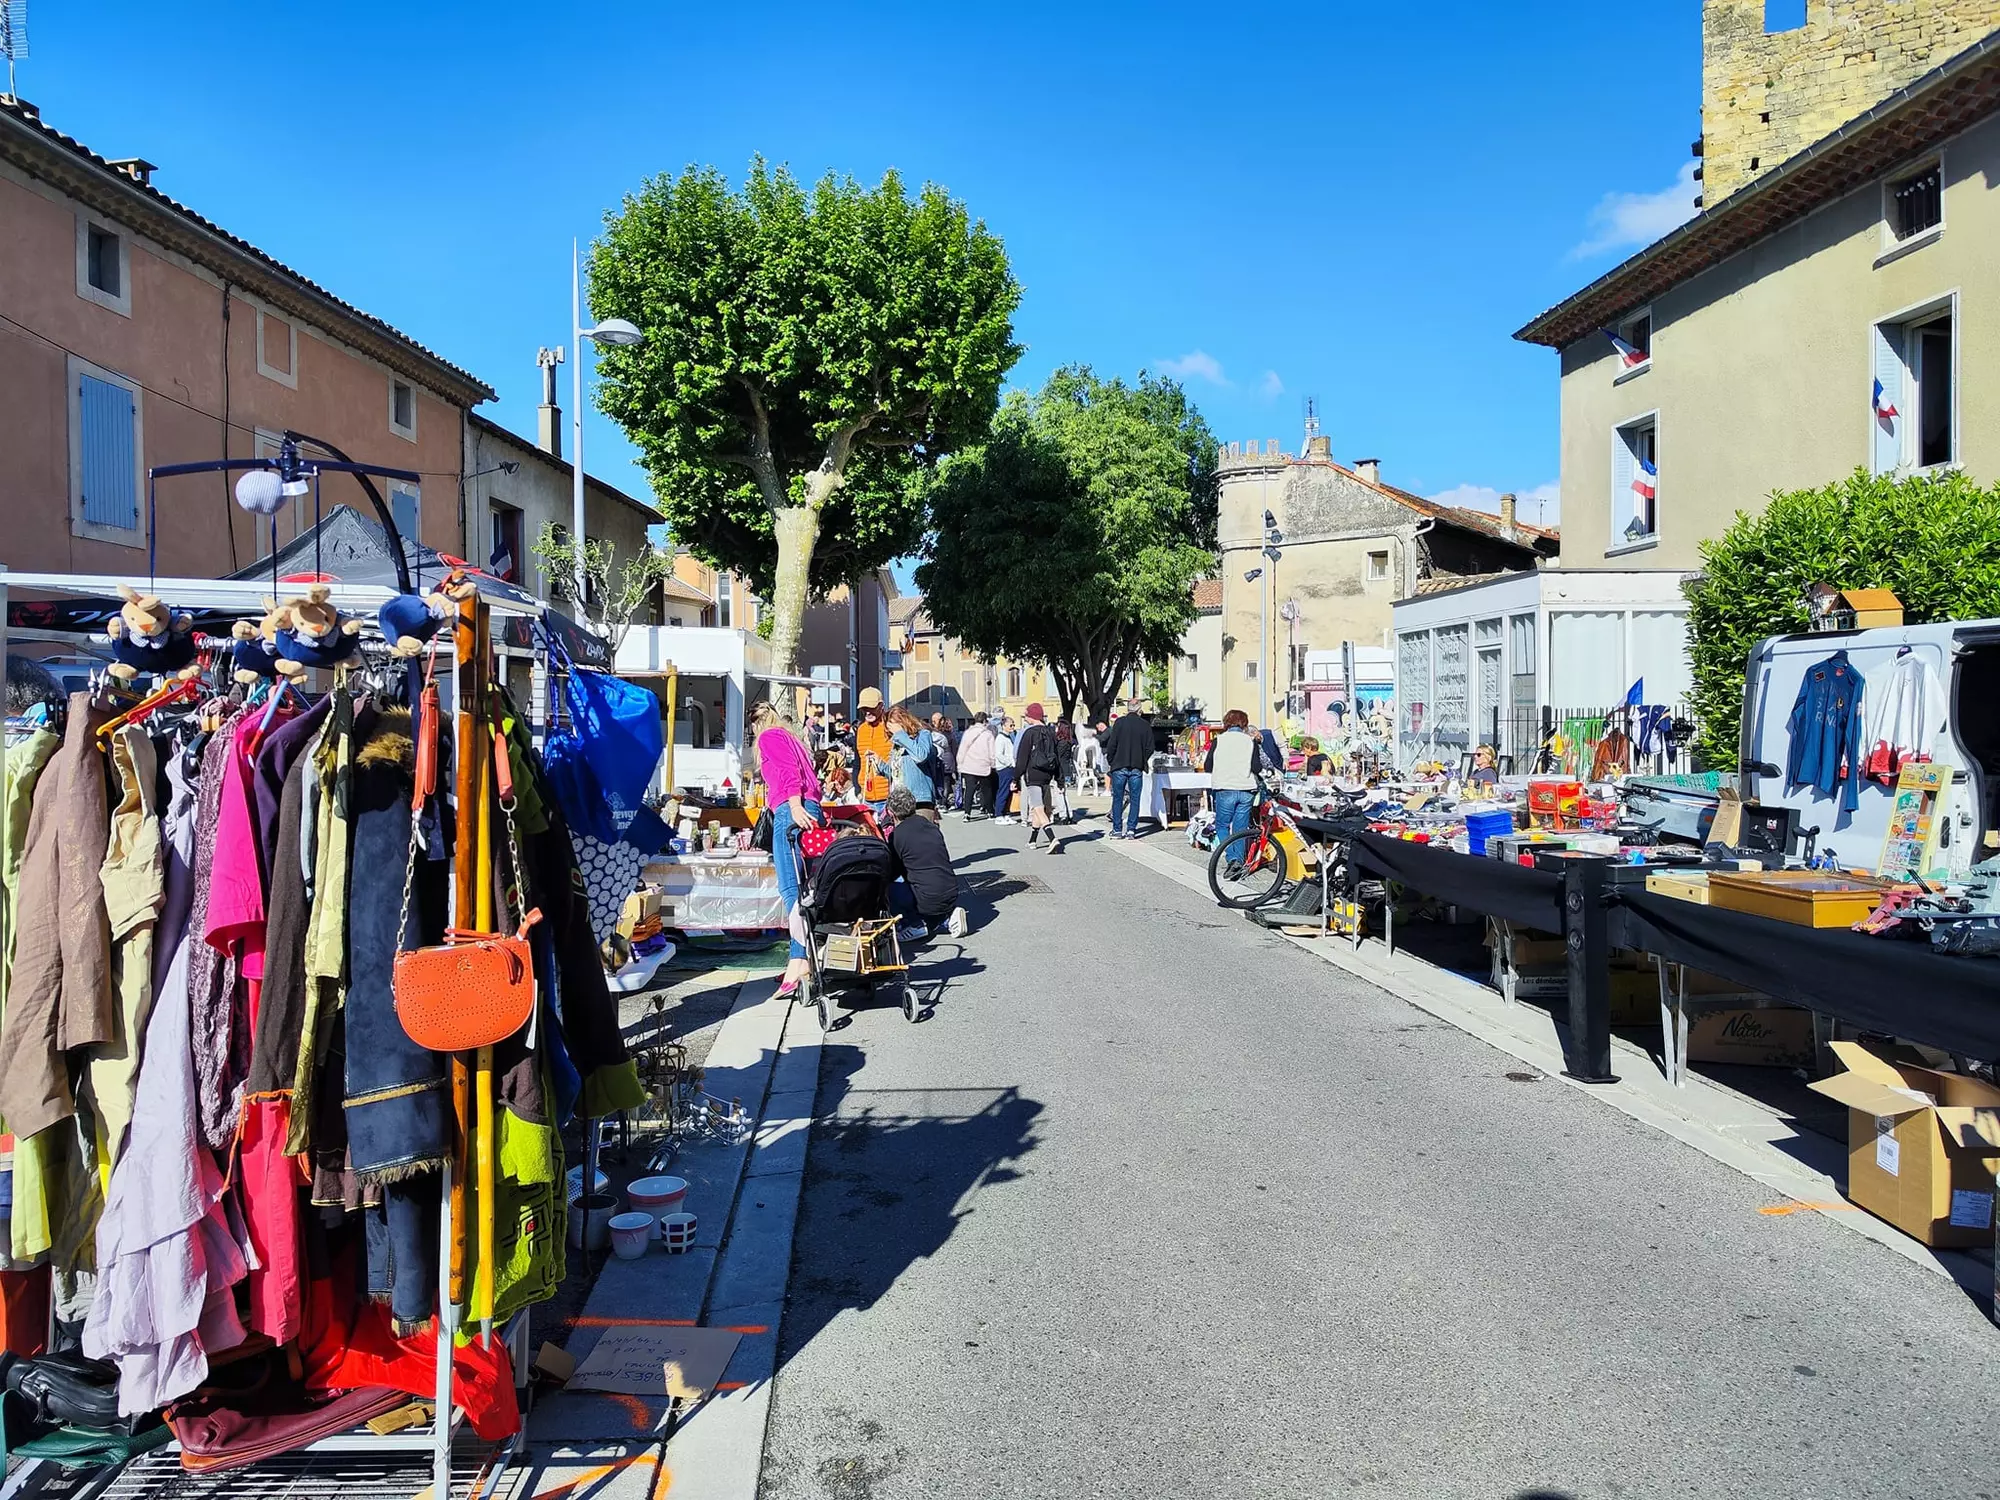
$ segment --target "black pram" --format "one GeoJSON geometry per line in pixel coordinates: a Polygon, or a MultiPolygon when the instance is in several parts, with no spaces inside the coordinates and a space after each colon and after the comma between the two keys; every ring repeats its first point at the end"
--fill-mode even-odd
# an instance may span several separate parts
{"type": "Polygon", "coordinates": [[[918,1020],[921,1006],[908,983],[890,893],[896,877],[892,850],[880,837],[859,834],[838,838],[816,859],[806,859],[798,846],[799,831],[795,829],[793,853],[800,858],[802,871],[798,912],[811,968],[809,978],[798,987],[798,1003],[816,1005],[823,1031],[833,1023],[832,994],[855,985],[873,997],[884,983],[897,985],[906,1019],[918,1020]]]}

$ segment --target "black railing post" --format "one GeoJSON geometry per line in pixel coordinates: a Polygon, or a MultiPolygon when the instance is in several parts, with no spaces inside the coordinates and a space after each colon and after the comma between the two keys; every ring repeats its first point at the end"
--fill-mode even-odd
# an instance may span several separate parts
{"type": "Polygon", "coordinates": [[[1609,1083],[1618,1081],[1611,1071],[1610,1036],[1609,927],[1605,904],[1606,862],[1603,858],[1575,858],[1563,861],[1564,938],[1566,948],[1570,1046],[1566,1075],[1588,1083],[1609,1083]]]}

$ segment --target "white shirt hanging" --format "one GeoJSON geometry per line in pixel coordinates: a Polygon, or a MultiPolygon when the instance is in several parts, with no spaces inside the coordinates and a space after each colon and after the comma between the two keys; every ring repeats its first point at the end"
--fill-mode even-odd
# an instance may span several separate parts
{"type": "Polygon", "coordinates": [[[1869,694],[1873,704],[1867,736],[1865,776],[1886,784],[1893,783],[1902,766],[1912,761],[1927,762],[1931,757],[1937,702],[1933,680],[1927,661],[1915,652],[1906,651],[1895,659],[1879,684],[1869,683],[1869,694]]]}

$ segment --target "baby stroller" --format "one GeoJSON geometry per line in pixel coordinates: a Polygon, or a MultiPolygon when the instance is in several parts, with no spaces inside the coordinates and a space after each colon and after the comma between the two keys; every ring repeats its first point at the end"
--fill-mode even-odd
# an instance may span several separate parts
{"type": "Polygon", "coordinates": [[[859,835],[835,838],[816,858],[806,852],[800,829],[791,832],[803,872],[798,908],[811,970],[797,990],[798,1003],[815,1005],[823,1031],[832,1029],[834,993],[861,988],[872,998],[883,984],[899,986],[901,1007],[907,1020],[917,1021],[921,1009],[915,992],[906,982],[907,967],[901,953],[890,893],[895,877],[893,856],[888,843],[878,837],[859,835]]]}

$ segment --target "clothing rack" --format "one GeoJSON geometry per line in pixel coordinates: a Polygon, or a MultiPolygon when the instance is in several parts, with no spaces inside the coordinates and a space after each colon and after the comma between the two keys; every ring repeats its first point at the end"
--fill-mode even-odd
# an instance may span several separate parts
{"type": "MultiPolygon", "coordinates": [[[[433,1500],[450,1500],[452,1481],[452,1444],[459,1417],[454,1408],[452,1358],[458,1319],[448,1283],[454,1237],[452,1162],[448,1156],[441,1175],[439,1310],[437,1314],[435,1416],[429,1425],[380,1436],[363,1427],[311,1444],[304,1452],[384,1453],[430,1450],[433,1500]]],[[[261,616],[270,588],[263,580],[157,578],[148,590],[177,608],[261,616]]],[[[0,564],[0,663],[8,649],[8,607],[11,590],[115,600],[119,583],[131,580],[110,575],[66,573],[11,572],[0,564]]],[[[329,603],[363,623],[362,642],[381,641],[376,612],[396,593],[385,586],[329,583],[329,603]]],[[[468,606],[485,625],[490,650],[493,621],[510,617],[539,620],[542,608],[482,594],[468,606]]],[[[528,1352],[529,1309],[524,1308],[496,1332],[508,1347],[518,1388],[528,1352]]],[[[525,1443],[525,1416],[522,1426],[486,1470],[488,1491],[525,1443]]],[[[459,703],[462,666],[454,652],[450,673],[451,703],[459,703]]],[[[450,926],[463,925],[456,882],[451,882],[450,926]]],[[[0,795],[0,848],[9,834],[7,799],[0,795]]],[[[0,734],[0,789],[5,789],[6,738],[0,734]]],[[[0,945],[7,939],[5,910],[0,908],[0,945]]],[[[0,990],[0,1012],[8,998],[0,990]]]]}

